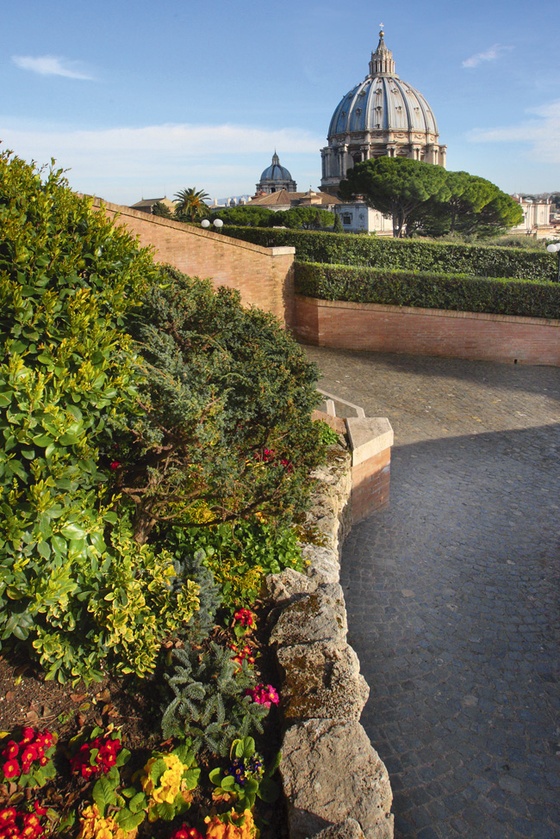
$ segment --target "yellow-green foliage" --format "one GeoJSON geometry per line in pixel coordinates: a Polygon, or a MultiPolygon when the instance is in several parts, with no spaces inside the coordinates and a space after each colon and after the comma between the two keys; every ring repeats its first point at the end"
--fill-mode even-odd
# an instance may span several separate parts
{"type": "Polygon", "coordinates": [[[95,212],[88,201],[71,192],[59,171],[41,172],[7,152],[0,155],[0,642],[30,641],[51,678],[100,677],[106,658],[118,669],[144,674],[153,668],[159,642],[183,620],[189,618],[196,604],[194,589],[188,587],[169,601],[165,599],[174,572],[170,555],[135,545],[124,521],[117,530],[107,469],[103,470],[99,452],[107,450],[113,426],[125,425],[138,410],[138,389],[141,379],[132,340],[123,329],[123,318],[156,273],[149,252],[140,249],[124,230],[113,227],[103,212],[95,212]]]}

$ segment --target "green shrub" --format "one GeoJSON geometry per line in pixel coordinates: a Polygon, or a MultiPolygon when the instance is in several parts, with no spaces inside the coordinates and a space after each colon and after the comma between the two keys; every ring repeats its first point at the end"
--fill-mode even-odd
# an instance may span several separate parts
{"type": "Polygon", "coordinates": [[[143,378],[132,341],[122,328],[127,312],[156,274],[149,252],[140,249],[124,230],[113,227],[103,212],[95,212],[88,201],[71,192],[59,171],[42,172],[6,152],[0,155],[0,530],[0,642],[20,641],[30,644],[47,670],[47,678],[100,678],[106,659],[114,668],[144,675],[152,669],[161,640],[196,608],[196,586],[187,586],[170,599],[167,594],[175,574],[170,554],[136,544],[124,518],[117,528],[108,462],[101,456],[110,446],[113,427],[128,426],[130,417],[138,413],[138,389],[143,378]]]}
{"type": "Polygon", "coordinates": [[[256,520],[222,524],[208,528],[189,528],[184,530],[181,537],[182,547],[186,552],[199,555],[201,560],[210,571],[219,588],[223,605],[231,611],[254,602],[260,594],[266,575],[279,572],[285,568],[292,568],[302,572],[304,564],[296,532],[292,527],[274,524],[256,520]]]}
{"type": "Polygon", "coordinates": [[[265,247],[281,246],[292,246],[296,248],[297,261],[372,267],[391,270],[422,271],[447,274],[458,273],[484,277],[515,278],[543,281],[553,281],[557,279],[557,259],[545,251],[437,242],[421,239],[404,240],[348,234],[337,234],[320,232],[226,227],[224,233],[265,247]]]}
{"type": "Polygon", "coordinates": [[[203,745],[216,754],[223,756],[227,755],[232,741],[238,737],[246,737],[255,732],[263,733],[262,722],[270,710],[266,706],[253,701],[245,692],[254,686],[255,680],[246,662],[239,667],[233,660],[230,651],[212,642],[203,651],[199,649],[179,649],[172,652],[175,662],[173,672],[165,676],[174,697],[164,710],[162,718],[162,732],[165,739],[172,737],[191,740],[196,753],[203,745]]]}
{"type": "Polygon", "coordinates": [[[115,442],[119,451],[118,489],[134,506],[135,537],[142,543],[149,537],[156,523],[172,523],[178,526],[204,525],[253,516],[258,511],[273,519],[294,517],[304,508],[309,492],[309,473],[323,457],[318,431],[310,416],[319,399],[315,386],[318,371],[308,363],[301,349],[269,313],[241,307],[239,292],[223,288],[214,291],[209,281],[202,281],[169,269],[150,290],[136,316],[129,319],[129,327],[142,353],[145,377],[142,393],[145,414],[115,442]]]}
{"type": "Polygon", "coordinates": [[[560,317],[560,284],[551,282],[533,282],[513,279],[481,278],[463,275],[447,275],[424,272],[390,271],[340,265],[336,266],[306,263],[295,263],[295,285],[297,293],[322,299],[448,310],[478,312],[554,319],[560,317]]]}

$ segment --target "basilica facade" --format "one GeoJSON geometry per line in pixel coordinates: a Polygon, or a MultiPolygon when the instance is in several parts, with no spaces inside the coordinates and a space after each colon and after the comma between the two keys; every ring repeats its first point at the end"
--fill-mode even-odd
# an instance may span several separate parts
{"type": "Polygon", "coordinates": [[[379,42],[369,61],[369,71],[365,78],[341,99],[333,114],[328,131],[328,145],[321,150],[322,162],[321,191],[336,193],[340,182],[356,163],[383,156],[410,158],[446,167],[446,147],[440,144],[436,119],[425,97],[397,75],[392,52],[386,47],[383,29],[379,35],[379,42]]]}

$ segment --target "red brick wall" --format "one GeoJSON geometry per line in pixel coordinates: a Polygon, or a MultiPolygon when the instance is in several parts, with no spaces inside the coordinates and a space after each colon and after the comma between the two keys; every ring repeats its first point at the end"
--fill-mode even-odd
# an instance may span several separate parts
{"type": "Polygon", "coordinates": [[[353,525],[366,518],[374,512],[386,506],[389,502],[391,448],[388,448],[356,466],[352,466],[351,516],[353,525]]]}
{"type": "Polygon", "coordinates": [[[295,334],[301,341],[315,345],[350,349],[413,354],[560,366],[560,320],[551,320],[423,309],[319,300],[295,295],[295,334]]]}
{"type": "Polygon", "coordinates": [[[95,200],[95,205],[103,207],[110,217],[118,216],[116,223],[124,226],[139,239],[140,245],[153,247],[156,261],[170,264],[188,275],[211,279],[214,285],[236,288],[240,291],[243,303],[248,306],[252,305],[273,313],[285,325],[292,327],[294,298],[293,287],[293,265],[295,249],[291,247],[266,248],[226,237],[222,234],[207,231],[193,225],[186,225],[118,205],[95,200]]]}

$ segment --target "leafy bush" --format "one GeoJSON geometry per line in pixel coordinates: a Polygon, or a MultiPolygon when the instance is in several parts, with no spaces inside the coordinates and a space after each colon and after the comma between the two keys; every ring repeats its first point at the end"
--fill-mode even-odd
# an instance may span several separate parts
{"type": "Polygon", "coordinates": [[[461,273],[473,276],[511,278],[545,281],[554,281],[557,277],[557,259],[545,251],[436,242],[419,239],[403,240],[347,234],[336,234],[320,232],[247,228],[233,228],[229,226],[223,230],[227,235],[267,247],[280,246],[292,246],[296,248],[296,257],[298,261],[360,266],[391,270],[423,271],[446,274],[461,273]]]}
{"type": "Polygon", "coordinates": [[[106,658],[114,668],[144,675],[153,668],[160,641],[182,621],[190,617],[196,605],[196,586],[188,586],[169,599],[170,581],[176,576],[171,555],[152,547],[138,548],[124,519],[117,525],[109,479],[111,471],[100,454],[109,446],[111,426],[124,426],[138,410],[138,390],[142,377],[133,343],[122,327],[127,313],[156,273],[149,252],[140,249],[124,230],[113,227],[103,212],[93,212],[89,201],[72,193],[59,171],[41,172],[7,152],[0,155],[0,550],[0,643],[16,640],[30,642],[47,671],[47,678],[100,677],[106,658]]]}
{"type": "Polygon", "coordinates": [[[560,314],[560,284],[551,282],[533,282],[511,279],[483,278],[461,275],[447,275],[424,272],[389,271],[356,267],[323,265],[306,263],[295,263],[296,291],[301,294],[327,300],[336,300],[461,311],[480,312],[543,318],[558,318],[560,314]]]}
{"type": "Polygon", "coordinates": [[[201,561],[211,572],[214,580],[219,587],[223,605],[231,611],[244,604],[254,602],[260,594],[265,576],[271,573],[278,573],[287,567],[303,571],[303,560],[296,532],[290,527],[254,520],[222,524],[208,528],[186,528],[181,535],[182,549],[199,557],[201,561]]]}

